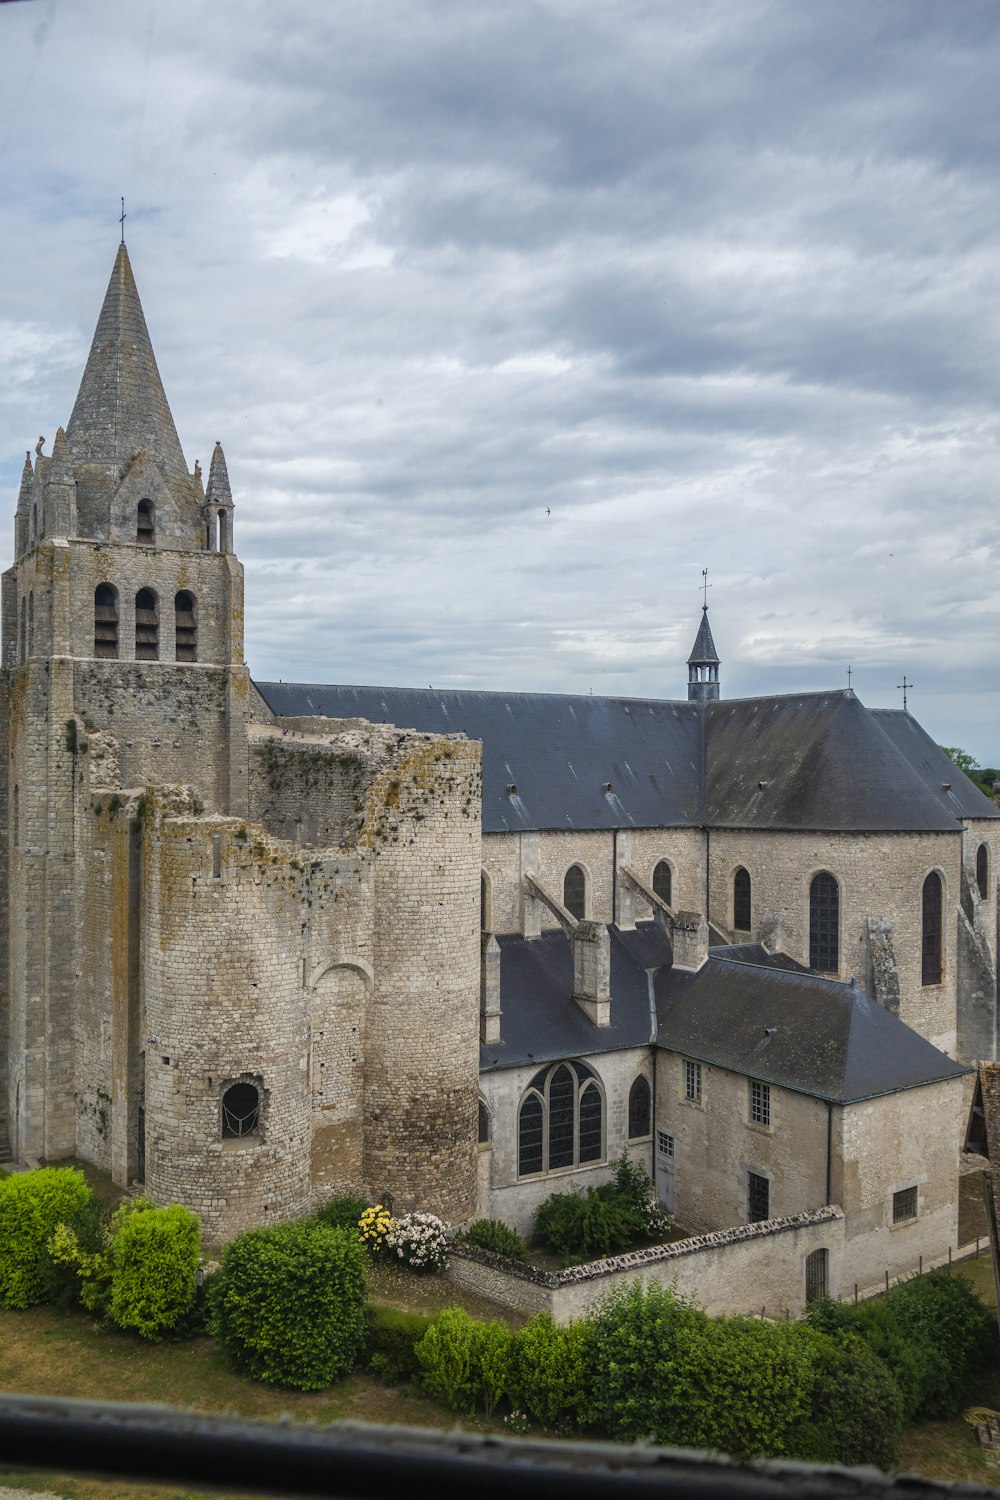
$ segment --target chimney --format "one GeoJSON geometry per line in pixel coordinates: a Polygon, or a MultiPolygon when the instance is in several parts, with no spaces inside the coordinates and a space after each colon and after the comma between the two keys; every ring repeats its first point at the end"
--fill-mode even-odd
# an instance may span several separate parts
{"type": "Polygon", "coordinates": [[[610,1025],[610,938],[607,927],[603,923],[581,920],[577,925],[571,939],[574,971],[574,988],[573,997],[591,1022],[598,1026],[610,1025]]]}
{"type": "Polygon", "coordinates": [[[679,911],[674,914],[672,940],[674,966],[685,970],[698,970],[707,959],[708,953],[708,924],[701,912],[679,911]]]}
{"type": "Polygon", "coordinates": [[[483,1044],[499,1043],[501,1011],[500,1004],[500,949],[494,934],[483,934],[481,942],[481,980],[480,1039],[483,1044]]]}

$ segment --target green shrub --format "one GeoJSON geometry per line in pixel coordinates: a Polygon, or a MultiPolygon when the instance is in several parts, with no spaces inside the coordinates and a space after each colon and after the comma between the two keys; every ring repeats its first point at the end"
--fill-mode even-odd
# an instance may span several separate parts
{"type": "Polygon", "coordinates": [[[96,1219],[85,1211],[75,1219],[58,1225],[48,1243],[48,1255],[63,1277],[72,1279],[77,1299],[91,1312],[109,1315],[114,1267],[113,1247],[119,1231],[131,1218],[154,1210],[156,1206],[152,1199],[138,1195],[123,1199],[105,1222],[98,1213],[96,1219]]]}
{"type": "Polygon", "coordinates": [[[235,1365],[252,1378],[269,1383],[306,1390],[322,1389],[353,1368],[364,1343],[366,1290],[363,1254],[356,1238],[348,1231],[306,1221],[248,1231],[224,1248],[220,1268],[210,1288],[210,1327],[235,1365]]]}
{"type": "Polygon", "coordinates": [[[578,1190],[569,1193],[552,1195],[541,1204],[535,1215],[534,1234],[568,1262],[593,1259],[625,1249],[635,1237],[635,1222],[628,1205],[623,1205],[612,1195],[604,1195],[594,1188],[588,1188],[585,1194],[578,1190]]]}
{"type": "Polygon", "coordinates": [[[893,1469],[899,1463],[899,1436],[902,1424],[902,1399],[896,1381],[882,1360],[876,1357],[861,1339],[855,1337],[841,1344],[821,1334],[817,1338],[814,1380],[808,1416],[789,1441],[788,1454],[815,1463],[871,1464],[883,1469],[893,1469]]]}
{"type": "Polygon", "coordinates": [[[357,1232],[361,1216],[369,1207],[367,1199],[351,1195],[341,1195],[333,1198],[317,1211],[313,1218],[330,1228],[347,1229],[357,1232]]]}
{"type": "Polygon", "coordinates": [[[47,1250],[48,1243],[57,1226],[81,1214],[93,1196],[81,1171],[73,1168],[42,1168],[12,1175],[0,1181],[0,1306],[22,1308],[45,1299],[53,1293],[52,1263],[47,1250]]]}
{"type": "Polygon", "coordinates": [[[127,1216],[114,1235],[111,1248],[113,1267],[110,1298],[110,1315],[118,1327],[133,1330],[152,1342],[178,1330],[190,1313],[196,1298],[200,1241],[199,1218],[179,1204],[127,1216]]]}
{"type": "Polygon", "coordinates": [[[430,1394],[452,1409],[471,1416],[479,1403],[489,1416],[509,1389],[513,1335],[508,1325],[500,1321],[485,1323],[473,1318],[460,1307],[445,1308],[435,1319],[416,1347],[423,1383],[430,1394]]]}
{"type": "Polygon", "coordinates": [[[557,1326],[549,1313],[540,1313],[514,1334],[509,1393],[512,1405],[524,1409],[547,1429],[567,1433],[582,1427],[587,1409],[589,1373],[587,1327],[582,1321],[557,1326]]]}
{"type": "Polygon", "coordinates": [[[434,1321],[428,1316],[372,1303],[368,1305],[366,1321],[365,1355],[368,1368],[389,1383],[403,1383],[414,1379],[420,1374],[421,1366],[416,1353],[416,1346],[434,1321]]]}
{"type": "Polygon", "coordinates": [[[458,1242],[467,1243],[520,1262],[527,1261],[527,1251],[524,1241],[519,1233],[504,1222],[496,1219],[478,1219],[455,1236],[458,1242]]]}

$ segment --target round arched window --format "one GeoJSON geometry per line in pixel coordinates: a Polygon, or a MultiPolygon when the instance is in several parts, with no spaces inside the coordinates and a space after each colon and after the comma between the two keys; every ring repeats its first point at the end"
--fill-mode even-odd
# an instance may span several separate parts
{"type": "Polygon", "coordinates": [[[259,1132],[260,1114],[260,1091],[254,1083],[240,1082],[228,1087],[222,1098],[222,1134],[224,1138],[243,1137],[259,1132]]]}

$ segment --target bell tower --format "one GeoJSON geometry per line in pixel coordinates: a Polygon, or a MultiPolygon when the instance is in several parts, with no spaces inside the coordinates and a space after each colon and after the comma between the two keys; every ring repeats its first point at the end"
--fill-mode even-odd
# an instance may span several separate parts
{"type": "Polygon", "coordinates": [[[708,618],[707,601],[703,606],[703,613],[696,639],[688,660],[689,673],[688,680],[688,700],[704,703],[718,700],[720,696],[719,674],[720,660],[716,650],[708,618]]]}

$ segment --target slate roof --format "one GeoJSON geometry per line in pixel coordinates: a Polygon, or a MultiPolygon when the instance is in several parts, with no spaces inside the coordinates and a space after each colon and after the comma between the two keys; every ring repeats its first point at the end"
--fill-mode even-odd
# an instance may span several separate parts
{"type": "Polygon", "coordinates": [[[964,1075],[970,1070],[945,1055],[857,987],[822,978],[774,954],[750,962],[715,950],[693,978],[662,969],[655,979],[659,1025],[657,1045],[696,1060],[835,1103],[846,1104],[964,1075]]]}
{"type": "Polygon", "coordinates": [[[841,831],[957,831],[962,817],[997,818],[1000,811],[947,760],[909,716],[867,709],[850,689],[707,703],[565,695],[260,682],[256,688],[278,716],[323,715],[333,718],[361,718],[434,733],[462,733],[483,742],[483,829],[487,833],[526,829],[593,829],[694,826],[841,831]]]}
{"type": "Polygon", "coordinates": [[[698,633],[688,659],[688,665],[699,665],[720,664],[720,659],[717,652],[709,623],[707,605],[705,605],[698,633]]]}

